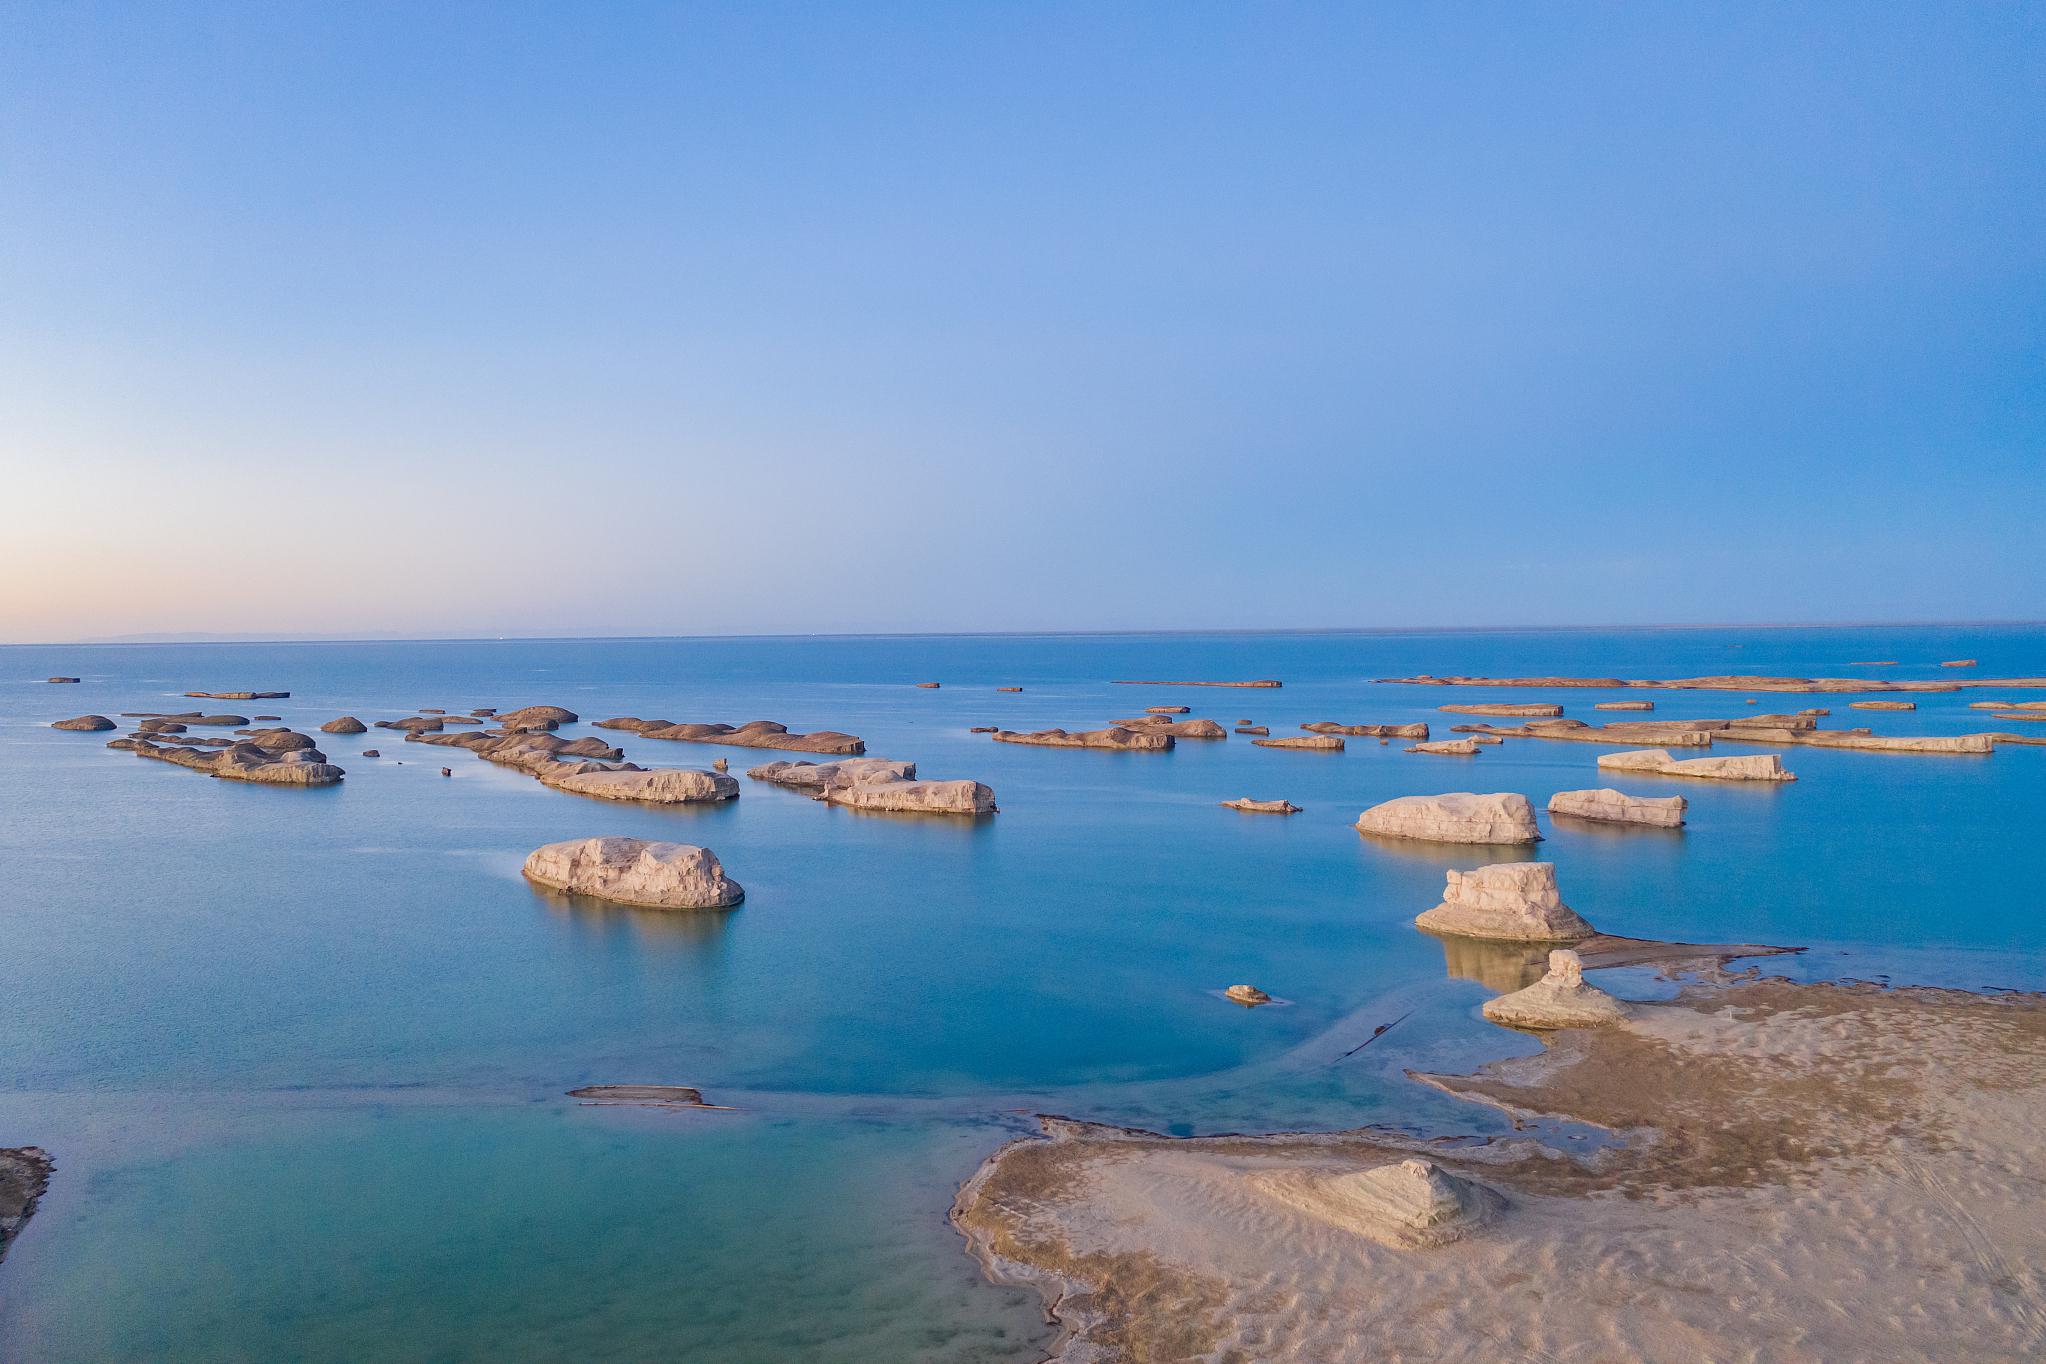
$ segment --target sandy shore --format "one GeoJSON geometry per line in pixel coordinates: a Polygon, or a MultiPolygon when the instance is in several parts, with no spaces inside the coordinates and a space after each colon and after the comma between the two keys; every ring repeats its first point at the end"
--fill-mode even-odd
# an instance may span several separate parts
{"type": "Polygon", "coordinates": [[[1483,1142],[1382,1131],[1183,1140],[1046,1118],[1046,1135],[1006,1145],[960,1191],[953,1218],[992,1277],[1038,1286],[1062,1328],[1058,1361],[1643,1360],[2039,1359],[2046,1346],[2046,1054],[2046,998],[1724,978],[1688,985],[1673,1002],[1638,1006],[1627,1026],[1557,1034],[1543,1053],[1463,1075],[1414,1079],[1528,1119],[1525,1136],[1483,1142]],[[1488,1216],[1447,1245],[1404,1249],[1372,1235],[1328,1189],[1329,1180],[1418,1154],[1487,1190],[1488,1216]]]}

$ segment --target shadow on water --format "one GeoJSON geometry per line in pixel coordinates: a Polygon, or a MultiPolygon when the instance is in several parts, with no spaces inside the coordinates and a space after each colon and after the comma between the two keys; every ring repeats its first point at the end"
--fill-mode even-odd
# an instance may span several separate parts
{"type": "Polygon", "coordinates": [[[1538,981],[1546,973],[1548,956],[1555,943],[1515,943],[1429,933],[1442,946],[1448,976],[1476,981],[1499,994],[1514,991],[1538,981]]]}
{"type": "Polygon", "coordinates": [[[627,905],[588,896],[557,892],[526,882],[534,899],[546,907],[552,917],[569,928],[571,937],[612,943],[627,942],[635,946],[702,950],[718,946],[726,934],[729,916],[744,905],[698,910],[671,910],[627,905]]]}

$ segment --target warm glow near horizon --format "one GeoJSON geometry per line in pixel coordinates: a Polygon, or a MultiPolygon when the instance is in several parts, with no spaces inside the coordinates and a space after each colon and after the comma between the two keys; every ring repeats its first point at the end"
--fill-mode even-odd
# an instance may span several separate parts
{"type": "Polygon", "coordinates": [[[0,471],[11,505],[0,547],[0,642],[179,633],[483,635],[2044,618],[2046,183],[2037,17],[2015,9],[1709,12],[1640,6],[1577,25],[1514,9],[1479,27],[1426,11],[733,11],[624,6],[599,32],[574,9],[537,9],[508,31],[432,8],[136,10],[103,24],[65,6],[14,12],[0,73],[0,471]]]}

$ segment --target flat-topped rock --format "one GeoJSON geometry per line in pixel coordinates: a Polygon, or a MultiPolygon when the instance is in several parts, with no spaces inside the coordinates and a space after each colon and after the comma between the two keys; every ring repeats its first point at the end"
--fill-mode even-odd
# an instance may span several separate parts
{"type": "Polygon", "coordinates": [[[1219,803],[1224,807],[1251,813],[1292,814],[1301,812],[1301,808],[1284,799],[1270,800],[1261,800],[1249,798],[1239,798],[1219,803]]]}
{"type": "Polygon", "coordinates": [[[1237,984],[1226,988],[1224,992],[1225,997],[1248,1008],[1271,1003],[1271,997],[1266,991],[1248,984],[1237,984]]]}
{"type": "Polygon", "coordinates": [[[1593,928],[1560,900],[1553,863],[1524,862],[1491,865],[1468,871],[1448,870],[1444,902],[1416,917],[1417,925],[1431,932],[1475,938],[1510,941],[1569,942],[1592,936],[1593,928]]]}
{"type": "Polygon", "coordinates": [[[552,787],[566,792],[598,798],[660,804],[714,803],[738,798],[740,792],[739,783],[732,777],[698,769],[656,769],[646,770],[615,768],[611,769],[571,771],[558,777],[542,777],[552,787]]]}
{"type": "Polygon", "coordinates": [[[851,785],[862,780],[915,780],[916,763],[876,758],[855,758],[823,763],[781,760],[750,768],[746,774],[750,778],[815,793],[835,786],[851,785]]]}
{"type": "Polygon", "coordinates": [[[1272,679],[1257,679],[1240,681],[1188,681],[1130,680],[1116,681],[1112,685],[1124,685],[1247,688],[1279,688],[1283,686],[1283,681],[1272,679]]]}
{"type": "Polygon", "coordinates": [[[189,698],[243,701],[262,699],[288,699],[292,694],[288,691],[240,691],[226,692],[188,691],[182,694],[189,698]]]}
{"type": "Polygon", "coordinates": [[[1414,685],[1544,688],[1704,690],[1803,693],[1952,692],[1967,686],[2046,686],[2046,678],[1992,679],[1961,681],[1888,681],[1865,678],[1813,678],[1754,675],[1716,675],[1668,679],[1623,679],[1608,677],[1504,677],[1440,676],[1424,674],[1410,677],[1379,679],[1380,683],[1414,685]]]}
{"type": "Polygon", "coordinates": [[[1248,737],[1258,737],[1267,736],[1271,733],[1269,727],[1250,724],[1239,724],[1232,732],[1248,737]]]}
{"type": "Polygon", "coordinates": [[[1623,1022],[1627,1015],[1627,1006],[1611,995],[1584,982],[1579,954],[1566,948],[1550,952],[1547,974],[1526,988],[1485,1001],[1481,1011],[1487,1019],[1508,1026],[1538,1030],[1600,1026],[1623,1022]]]}
{"type": "Polygon", "coordinates": [[[625,837],[596,837],[544,845],[529,855],[522,870],[528,879],[552,889],[639,907],[684,910],[729,908],[743,901],[743,888],[727,876],[715,853],[698,846],[625,837]]]}
{"type": "Polygon", "coordinates": [[[1971,658],[1943,661],[1938,665],[1945,668],[1970,668],[1978,666],[1978,660],[1971,658]]]}
{"type": "Polygon", "coordinates": [[[1796,775],[1784,769],[1780,757],[1773,754],[1699,758],[1677,761],[1664,749],[1651,749],[1599,755],[1598,766],[1604,770],[1648,772],[1660,775],[1707,780],[1781,782],[1796,781],[1796,775]]]}
{"type": "Polygon", "coordinates": [[[984,784],[967,779],[937,780],[906,779],[884,774],[872,774],[844,784],[827,785],[815,796],[828,804],[854,809],[892,813],[970,816],[993,814],[997,809],[993,790],[984,784]]]}
{"type": "Polygon", "coordinates": [[[833,730],[797,734],[778,722],[755,721],[736,727],[719,723],[699,724],[622,717],[596,722],[596,727],[633,731],[648,739],[831,754],[861,755],[866,746],[860,738],[833,730]]]}
{"type": "Polygon", "coordinates": [[[105,716],[94,714],[87,714],[51,723],[51,728],[59,730],[77,732],[96,732],[112,730],[118,727],[113,720],[105,716]]]}
{"type": "Polygon", "coordinates": [[[1301,724],[1300,729],[1314,733],[1346,735],[1350,736],[1426,740],[1430,737],[1429,726],[1424,722],[1397,724],[1361,724],[1347,725],[1334,722],[1322,721],[1301,724]]]}
{"type": "Polygon", "coordinates": [[[1863,700],[1849,703],[1850,708],[1868,710],[1891,711],[1914,711],[1917,707],[1915,702],[1891,700],[1863,700]]]}
{"type": "Polygon", "coordinates": [[[328,733],[349,735],[365,733],[368,727],[354,716],[341,716],[320,726],[321,732],[328,733]]]}
{"type": "Polygon", "coordinates": [[[1682,827],[1685,822],[1688,801],[1679,796],[1656,798],[1629,795],[1609,787],[1583,790],[1561,791],[1552,795],[1547,808],[1551,814],[1616,824],[1668,828],[1682,827]]]}
{"type": "Polygon", "coordinates": [[[1206,740],[1226,739],[1227,731],[1218,723],[1209,719],[1172,720],[1164,715],[1148,715],[1113,721],[1113,725],[1142,732],[1169,735],[1175,738],[1206,740]]]}
{"type": "Polygon", "coordinates": [[[80,677],[60,676],[53,676],[46,679],[46,683],[51,684],[77,684],[81,682],[80,677]]]}
{"type": "Polygon", "coordinates": [[[1633,701],[1618,701],[1595,703],[1594,709],[1605,711],[1654,711],[1655,705],[1654,701],[1637,700],[1633,701]]]}
{"type": "MultiPolygon", "coordinates": [[[[1408,746],[1403,751],[1410,754],[1426,754],[1468,756],[1477,754],[1480,750],[1479,742],[1472,738],[1421,743],[1408,746]]],[[[1496,744],[1497,738],[1490,741],[1496,744]]]]}
{"type": "Polygon", "coordinates": [[[1512,717],[1560,717],[1563,713],[1563,706],[1555,704],[1531,703],[1474,703],[1470,704],[1448,704],[1439,706],[1438,710],[1446,713],[1512,717]]]}
{"type": "Polygon", "coordinates": [[[1056,728],[1026,733],[998,729],[992,737],[996,742],[1051,747],[1159,751],[1172,748],[1176,740],[1170,735],[1150,733],[1119,726],[1113,726],[1103,729],[1075,732],[1056,728]]]}
{"type": "Polygon", "coordinates": [[[1272,738],[1257,738],[1252,740],[1253,745],[1265,748],[1316,751],[1342,751],[1345,747],[1345,741],[1342,737],[1324,734],[1307,735],[1272,738]]]}
{"type": "Polygon", "coordinates": [[[1184,714],[1189,713],[1191,707],[1183,706],[1153,706],[1145,708],[1147,713],[1161,715],[1184,714]]]}
{"type": "Polygon", "coordinates": [[[1459,844],[1502,845],[1528,844],[1540,841],[1534,810],[1527,798],[1515,792],[1487,793],[1456,792],[1437,795],[1422,795],[1394,798],[1364,810],[1354,826],[1363,833],[1386,837],[1459,844]]]}

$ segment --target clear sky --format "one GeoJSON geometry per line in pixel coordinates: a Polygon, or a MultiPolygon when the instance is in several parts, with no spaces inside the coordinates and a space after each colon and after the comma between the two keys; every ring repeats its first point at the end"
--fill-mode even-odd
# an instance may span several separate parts
{"type": "Polygon", "coordinates": [[[2046,617],[2046,7],[2027,4],[972,4],[70,3],[11,0],[0,23],[0,640],[186,631],[478,635],[2046,617]]]}

